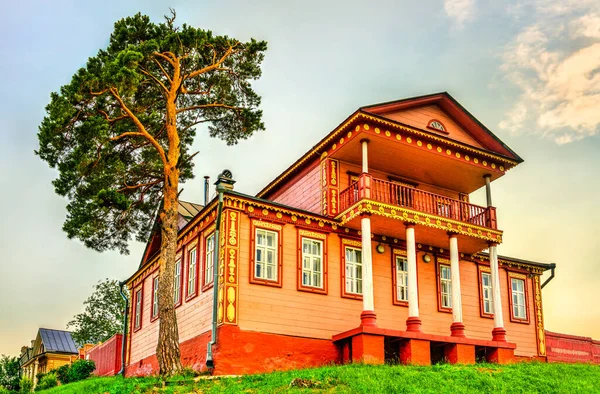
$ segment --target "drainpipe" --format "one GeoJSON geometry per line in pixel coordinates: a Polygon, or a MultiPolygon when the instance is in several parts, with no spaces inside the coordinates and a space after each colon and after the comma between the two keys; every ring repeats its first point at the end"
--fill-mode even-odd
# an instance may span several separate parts
{"type": "Polygon", "coordinates": [[[551,273],[550,277],[546,280],[545,280],[541,286],[541,288],[545,288],[543,287],[548,284],[554,277],[555,275],[555,271],[556,265],[557,264],[553,263],[551,265],[551,273]]]}
{"type": "Polygon", "coordinates": [[[123,288],[126,282],[119,282],[120,287],[119,290],[121,296],[125,302],[124,319],[123,331],[122,338],[121,361],[121,368],[117,374],[124,376],[125,370],[125,362],[126,340],[127,333],[128,317],[128,310],[129,304],[127,296],[123,291],[123,288]]]}
{"type": "Polygon", "coordinates": [[[204,176],[204,205],[205,207],[208,203],[209,193],[209,176],[204,176]]]}
{"type": "Polygon", "coordinates": [[[224,170],[218,177],[217,183],[215,183],[218,196],[218,209],[216,221],[215,236],[215,247],[213,265],[213,298],[212,321],[212,327],[211,340],[207,346],[206,367],[213,370],[215,366],[213,356],[213,346],[217,344],[217,335],[218,291],[218,275],[220,248],[220,230],[222,217],[223,203],[223,196],[225,191],[229,190],[233,190],[233,185],[235,182],[232,178],[232,173],[228,170],[224,170]]]}

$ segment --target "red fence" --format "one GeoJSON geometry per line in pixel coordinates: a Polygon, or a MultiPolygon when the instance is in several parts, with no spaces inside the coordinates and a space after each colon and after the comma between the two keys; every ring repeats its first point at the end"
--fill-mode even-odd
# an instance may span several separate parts
{"type": "Polygon", "coordinates": [[[573,363],[578,362],[600,364],[600,342],[589,337],[585,337],[556,333],[545,330],[546,342],[546,352],[548,362],[560,362],[573,363]]]}
{"type": "Polygon", "coordinates": [[[94,361],[96,365],[95,375],[100,376],[110,376],[115,375],[119,372],[121,365],[122,334],[116,334],[105,342],[95,346],[86,352],[86,359],[94,361]]]}

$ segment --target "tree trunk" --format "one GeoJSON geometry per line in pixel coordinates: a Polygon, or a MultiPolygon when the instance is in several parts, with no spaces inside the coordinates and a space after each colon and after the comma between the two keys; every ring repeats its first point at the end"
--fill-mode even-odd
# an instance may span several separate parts
{"type": "Polygon", "coordinates": [[[162,240],[159,264],[159,275],[158,300],[160,321],[159,322],[159,337],[156,352],[161,376],[169,376],[176,374],[182,370],[179,345],[179,334],[174,305],[174,277],[177,243],[178,199],[177,195],[179,172],[176,168],[172,168],[167,173],[164,189],[164,204],[160,215],[162,240]]]}

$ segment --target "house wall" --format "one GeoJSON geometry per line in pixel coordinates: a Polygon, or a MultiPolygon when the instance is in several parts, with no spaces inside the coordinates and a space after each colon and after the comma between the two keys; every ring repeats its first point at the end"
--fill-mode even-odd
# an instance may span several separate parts
{"type": "MultiPolygon", "coordinates": [[[[203,289],[202,280],[204,273],[204,232],[200,232],[197,236],[186,240],[185,246],[177,252],[178,256],[183,256],[183,265],[182,304],[176,307],[176,312],[180,343],[182,344],[182,361],[185,365],[199,369],[203,368],[203,361],[193,356],[193,353],[206,353],[206,345],[196,343],[195,338],[209,330],[211,326],[212,312],[213,287],[203,289]],[[193,298],[186,300],[188,247],[197,242],[199,255],[198,260],[199,273],[198,294],[193,298]],[[184,343],[189,349],[189,354],[183,354],[184,343]]],[[[131,340],[129,354],[129,365],[136,370],[136,374],[141,375],[157,372],[157,364],[155,359],[160,317],[151,322],[152,294],[152,282],[158,271],[153,270],[146,273],[143,280],[142,328],[138,330],[131,329],[131,340]]],[[[135,308],[135,301],[132,297],[130,322],[132,328],[135,308]]],[[[215,229],[209,227],[205,235],[210,235],[215,229]]],[[[133,288],[132,295],[142,286],[139,284],[133,288]]]]}
{"type": "Polygon", "coordinates": [[[427,126],[430,120],[435,119],[442,122],[448,132],[448,137],[457,140],[461,142],[481,148],[483,147],[479,142],[457,124],[452,118],[436,105],[426,106],[382,114],[383,117],[396,121],[421,129],[429,130],[427,126]]]}
{"type": "MultiPolygon", "coordinates": [[[[360,322],[360,315],[363,309],[361,300],[341,298],[341,237],[334,233],[327,236],[328,295],[298,291],[297,278],[298,272],[297,227],[286,223],[283,228],[283,258],[282,287],[276,287],[249,283],[250,267],[250,219],[242,215],[240,231],[239,302],[239,329],[244,330],[311,338],[330,339],[334,335],[356,327],[360,322]]],[[[373,243],[373,265],[375,310],[380,328],[405,330],[408,308],[404,306],[394,305],[392,301],[392,258],[389,246],[383,254],[377,254],[373,243]]],[[[438,312],[437,299],[436,270],[434,262],[423,263],[421,252],[417,255],[420,316],[423,323],[422,329],[427,334],[450,335],[452,313],[438,312]]],[[[490,340],[493,327],[493,319],[480,316],[477,264],[463,259],[460,263],[464,322],[467,336],[475,339],[490,340]]],[[[508,340],[517,344],[516,355],[531,357],[537,355],[535,325],[510,322],[507,272],[501,268],[500,279],[505,325],[508,340]]],[[[530,322],[534,310],[531,279],[527,279],[530,322]]]]}
{"type": "Polygon", "coordinates": [[[320,196],[320,173],[318,163],[315,163],[314,166],[294,177],[284,185],[278,188],[276,193],[267,198],[273,201],[282,204],[291,206],[308,211],[316,213],[321,213],[320,196]]]}

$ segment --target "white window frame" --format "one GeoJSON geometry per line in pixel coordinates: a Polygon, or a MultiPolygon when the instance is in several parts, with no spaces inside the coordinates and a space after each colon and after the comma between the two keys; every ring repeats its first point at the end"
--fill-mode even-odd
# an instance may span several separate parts
{"type": "Polygon", "coordinates": [[[302,286],[323,289],[323,284],[324,272],[323,268],[324,254],[324,241],[307,237],[301,237],[302,265],[302,286]],[[319,254],[312,253],[313,246],[318,244],[320,252],[319,254]],[[309,243],[310,253],[305,252],[305,242],[309,243]]]}
{"type": "Polygon", "coordinates": [[[206,238],[205,243],[205,276],[204,281],[205,285],[213,284],[214,274],[214,264],[215,242],[215,234],[214,232],[206,238]],[[209,243],[212,243],[212,245],[209,249],[209,243]]]}
{"type": "Polygon", "coordinates": [[[481,281],[482,295],[483,313],[491,315],[493,314],[493,305],[492,288],[492,284],[491,273],[487,272],[481,272],[481,281]],[[486,286],[486,280],[486,276],[488,284],[486,286]],[[486,310],[486,306],[489,308],[486,310]]]}
{"type": "Polygon", "coordinates": [[[363,295],[363,286],[362,253],[361,249],[349,246],[345,246],[344,250],[345,262],[345,293],[359,295],[363,295]],[[358,256],[358,261],[352,261],[349,257],[348,251],[350,250],[356,252],[356,256],[358,256]]]}
{"type": "Polygon", "coordinates": [[[515,319],[526,320],[527,318],[526,298],[525,291],[525,280],[518,278],[511,277],[511,292],[513,312],[513,316],[515,319]],[[520,291],[515,284],[520,283],[522,284],[522,288],[520,291]]]}
{"type": "Polygon", "coordinates": [[[196,282],[197,284],[197,249],[195,245],[188,253],[188,269],[187,292],[187,297],[194,295],[197,291],[196,282]]]}
{"type": "Polygon", "coordinates": [[[174,305],[178,304],[181,300],[181,274],[182,268],[181,259],[177,259],[175,264],[174,285],[174,305]]]}
{"type": "Polygon", "coordinates": [[[406,257],[398,255],[395,256],[396,272],[396,295],[397,301],[408,302],[408,282],[407,284],[408,276],[408,272],[407,267],[408,263],[406,257]],[[404,297],[400,296],[404,293],[404,297]],[[399,267],[401,263],[402,267],[399,267]]]}
{"type": "Polygon", "coordinates": [[[135,292],[135,303],[136,301],[135,307],[134,328],[134,329],[138,329],[141,328],[141,323],[142,303],[143,291],[144,290],[140,289],[135,292]]]}
{"type": "Polygon", "coordinates": [[[440,296],[440,303],[442,308],[447,309],[452,309],[452,290],[451,271],[451,267],[447,265],[441,264],[439,266],[440,296]],[[445,286],[447,291],[443,291],[445,286]]]}
{"type": "Polygon", "coordinates": [[[158,316],[158,276],[157,276],[153,278],[153,295],[152,312],[152,316],[150,317],[154,318],[158,316]]]}
{"type": "Polygon", "coordinates": [[[278,246],[279,248],[278,241],[279,234],[277,231],[273,231],[261,228],[255,228],[255,247],[254,254],[255,258],[254,265],[254,275],[255,279],[270,281],[278,281],[278,246]],[[271,234],[273,237],[273,245],[269,247],[267,240],[271,234]],[[270,251],[273,257],[271,263],[267,262],[267,257],[270,251]],[[265,240],[265,244],[260,244],[259,241],[261,238],[265,240]],[[259,251],[263,258],[259,260],[259,251]],[[269,268],[271,268],[270,275],[269,274],[269,268]],[[258,237],[260,233],[262,237],[258,237]]]}

